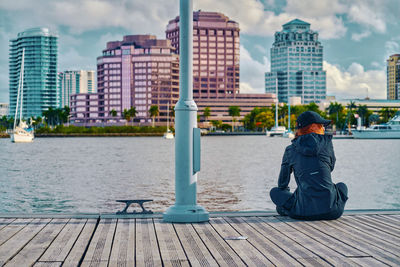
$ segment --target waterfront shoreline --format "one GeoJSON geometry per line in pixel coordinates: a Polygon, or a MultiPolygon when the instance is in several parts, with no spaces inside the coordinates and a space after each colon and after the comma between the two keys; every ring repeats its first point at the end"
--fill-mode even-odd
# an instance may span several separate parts
{"type": "MultiPolygon", "coordinates": [[[[154,133],[73,133],[69,134],[61,133],[40,133],[35,134],[35,138],[50,138],[79,137],[160,137],[164,134],[160,132],[156,132],[154,133]]],[[[224,133],[216,132],[211,132],[204,134],[202,136],[259,136],[263,136],[266,134],[262,132],[228,132],[224,133]]],[[[333,138],[336,139],[354,139],[354,136],[344,135],[334,135],[333,138]]],[[[9,134],[0,133],[0,138],[10,138],[9,134]]]]}

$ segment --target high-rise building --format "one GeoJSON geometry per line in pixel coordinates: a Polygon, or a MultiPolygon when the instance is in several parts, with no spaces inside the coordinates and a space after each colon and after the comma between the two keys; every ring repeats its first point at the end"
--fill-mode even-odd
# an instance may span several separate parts
{"type": "Polygon", "coordinates": [[[400,54],[393,54],[395,55],[391,55],[387,61],[387,99],[392,100],[400,99],[400,54]]]}
{"type": "Polygon", "coordinates": [[[173,107],[179,98],[179,58],[169,40],[159,40],[153,35],[129,35],[123,37],[123,41],[116,41],[108,42],[106,48],[101,56],[97,58],[97,84],[98,92],[94,94],[77,94],[71,96],[71,122],[78,124],[84,124],[88,125],[98,123],[117,122],[122,119],[122,112],[135,106],[137,113],[134,121],[144,123],[150,123],[152,119],[149,110],[151,106],[158,106],[159,112],[155,122],[167,122],[168,105],[173,107]]]}
{"type": "Polygon", "coordinates": [[[14,114],[16,106],[19,79],[21,66],[22,52],[25,48],[24,78],[23,95],[23,117],[42,116],[42,112],[46,110],[50,107],[54,108],[58,107],[57,89],[57,55],[58,57],[57,44],[58,36],[54,33],[50,32],[47,28],[34,28],[18,33],[17,38],[10,40],[9,69],[10,114],[14,114]]]}
{"type": "Polygon", "coordinates": [[[67,70],[58,74],[58,89],[60,97],[60,108],[63,108],[65,106],[70,106],[70,97],[72,94],[85,93],[96,93],[95,86],[95,71],[91,70],[67,70]]]}
{"type": "Polygon", "coordinates": [[[9,104],[7,103],[0,103],[0,117],[4,116],[8,116],[9,114],[9,104]]]}
{"type": "MultiPolygon", "coordinates": [[[[224,98],[228,96],[232,97],[239,93],[239,61],[240,49],[239,24],[221,13],[197,11],[193,13],[193,95],[195,99],[202,98],[224,98]]],[[[176,48],[176,53],[179,53],[179,15],[167,24],[166,35],[167,39],[171,40],[172,46],[176,48]]]]}
{"type": "Polygon", "coordinates": [[[323,70],[323,47],[318,39],[318,33],[310,29],[310,24],[299,19],[295,19],[283,25],[282,31],[275,33],[275,39],[271,50],[271,71],[265,74],[265,91],[268,93],[278,93],[279,102],[288,102],[289,98],[294,97],[300,97],[303,104],[313,102],[317,103],[326,98],[326,71],[323,70]]]}

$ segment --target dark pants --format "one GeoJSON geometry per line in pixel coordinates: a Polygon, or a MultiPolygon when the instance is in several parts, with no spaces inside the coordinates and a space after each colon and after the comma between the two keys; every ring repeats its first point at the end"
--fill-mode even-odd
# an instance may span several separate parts
{"type": "Polygon", "coordinates": [[[283,216],[290,216],[291,218],[303,220],[333,220],[339,218],[343,214],[345,203],[348,197],[347,198],[348,191],[347,186],[343,183],[337,183],[336,186],[340,195],[337,204],[337,208],[328,213],[309,216],[303,216],[296,214],[291,213],[290,211],[294,203],[295,199],[294,194],[289,191],[289,190],[276,187],[271,189],[270,194],[271,199],[276,206],[276,209],[279,214],[283,216]]]}

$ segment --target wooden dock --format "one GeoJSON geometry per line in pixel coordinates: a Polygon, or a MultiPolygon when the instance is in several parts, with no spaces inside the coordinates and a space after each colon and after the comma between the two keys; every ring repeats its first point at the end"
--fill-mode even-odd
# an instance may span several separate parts
{"type": "Polygon", "coordinates": [[[116,216],[80,217],[59,217],[48,218],[44,216],[36,217],[0,218],[0,266],[158,266],[314,266],[318,265],[329,266],[400,266],[400,212],[388,213],[362,213],[348,214],[335,221],[302,222],[279,216],[255,214],[238,214],[213,215],[208,223],[178,224],[163,223],[159,215],[146,218],[125,218],[116,216]]]}

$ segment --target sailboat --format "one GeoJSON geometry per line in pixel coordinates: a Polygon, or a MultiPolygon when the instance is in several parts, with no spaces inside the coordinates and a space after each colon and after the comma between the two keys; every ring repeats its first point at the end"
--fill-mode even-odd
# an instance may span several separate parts
{"type": "Polygon", "coordinates": [[[10,136],[12,142],[18,143],[23,142],[32,142],[34,138],[34,132],[33,128],[28,126],[22,119],[23,101],[23,91],[24,69],[24,63],[25,49],[23,49],[19,81],[18,88],[17,96],[16,109],[14,118],[14,122],[13,131],[10,136]],[[19,122],[17,126],[17,124],[18,108],[19,110],[19,122]]]}
{"type": "Polygon", "coordinates": [[[169,127],[169,101],[167,104],[167,131],[164,133],[163,138],[166,139],[174,139],[174,136],[172,132],[169,127]]]}

